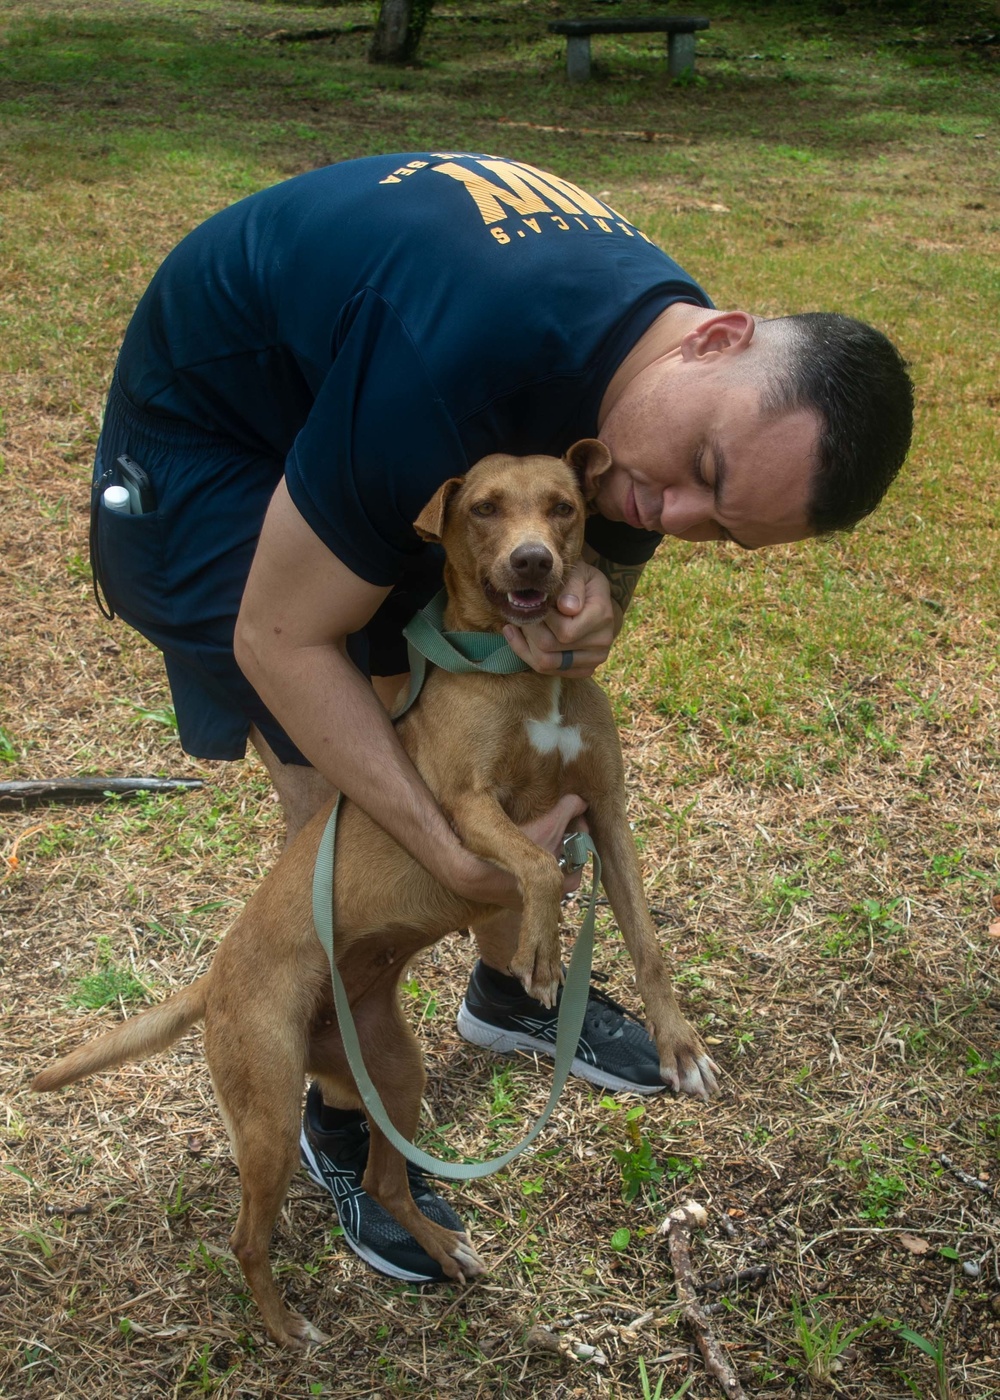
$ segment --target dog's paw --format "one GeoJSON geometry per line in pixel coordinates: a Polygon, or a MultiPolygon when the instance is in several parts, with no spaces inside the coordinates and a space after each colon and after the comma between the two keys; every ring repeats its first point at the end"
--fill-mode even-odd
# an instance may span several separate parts
{"type": "Polygon", "coordinates": [[[682,1093],[707,1101],[719,1088],[717,1076],[721,1071],[708,1054],[698,1036],[686,1022],[682,1022],[681,1027],[669,1035],[659,1035],[651,1028],[661,1056],[660,1073],[664,1083],[676,1093],[682,1093]]]}
{"type": "Polygon", "coordinates": [[[271,1335],[278,1344],[297,1350],[305,1351],[331,1340],[304,1317],[287,1309],[280,1331],[272,1331],[271,1335]]]}
{"type": "Polygon", "coordinates": [[[556,939],[554,950],[537,947],[523,951],[520,945],[510,965],[510,973],[519,979],[529,995],[549,1009],[556,1007],[559,988],[563,980],[560,949],[556,939]]]}
{"type": "Polygon", "coordinates": [[[463,1234],[456,1237],[456,1241],[452,1253],[452,1257],[458,1269],[457,1281],[464,1283],[485,1273],[487,1267],[485,1262],[478,1254],[467,1235],[463,1234]]]}

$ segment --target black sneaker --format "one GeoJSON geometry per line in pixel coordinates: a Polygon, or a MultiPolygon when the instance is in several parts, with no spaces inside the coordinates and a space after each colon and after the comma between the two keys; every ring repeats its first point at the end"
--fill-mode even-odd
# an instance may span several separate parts
{"type": "MultiPolygon", "coordinates": [[[[661,1092],[665,1087],[659,1071],[659,1054],[643,1025],[620,1005],[592,984],[572,1073],[605,1088],[648,1094],[661,1092]]],[[[550,1010],[526,994],[519,982],[487,967],[480,959],[474,968],[457,1019],[458,1032],[471,1043],[502,1053],[526,1050],[554,1057],[557,1028],[557,1010],[550,1010]]]]}
{"type": "MultiPolygon", "coordinates": [[[[301,1162],[314,1180],[332,1194],[345,1239],[355,1253],[375,1269],[396,1279],[418,1282],[446,1280],[443,1270],[386,1210],[365,1193],[361,1185],[368,1157],[370,1128],[363,1114],[338,1114],[340,1125],[332,1129],[322,1127],[323,1102],[319,1086],[313,1083],[308,1090],[300,1138],[301,1162]]],[[[414,1201],[425,1216],[448,1229],[464,1232],[466,1227],[445,1202],[431,1191],[423,1173],[411,1163],[407,1163],[407,1173],[414,1201]]]]}

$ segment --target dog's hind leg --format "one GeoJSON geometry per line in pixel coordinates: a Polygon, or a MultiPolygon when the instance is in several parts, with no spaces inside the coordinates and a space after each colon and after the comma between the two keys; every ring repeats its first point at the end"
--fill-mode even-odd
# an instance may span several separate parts
{"type": "MultiPolygon", "coordinates": [[[[394,986],[386,997],[384,988],[355,1007],[355,1018],[366,1067],[396,1130],[412,1141],[418,1125],[421,1099],[425,1079],[419,1045],[396,1000],[394,986]]],[[[450,1278],[462,1283],[485,1271],[485,1264],[474,1249],[466,1233],[451,1230],[427,1218],[416,1205],[411,1192],[404,1159],[369,1116],[370,1142],[368,1162],[363,1183],[365,1191],[396,1219],[450,1278]]]]}
{"type": "Polygon", "coordinates": [[[238,1220],[229,1242],[261,1313],[268,1334],[277,1343],[301,1349],[327,1340],[311,1323],[285,1305],[275,1284],[270,1261],[270,1244],[274,1224],[299,1160],[298,1140],[304,1065],[303,1046],[295,1044],[295,1029],[272,1018],[254,1034],[253,1009],[240,1018],[238,1040],[232,1024],[206,1021],[206,1054],[211,1069],[214,1090],[240,1173],[242,1197],[238,1220]]]}

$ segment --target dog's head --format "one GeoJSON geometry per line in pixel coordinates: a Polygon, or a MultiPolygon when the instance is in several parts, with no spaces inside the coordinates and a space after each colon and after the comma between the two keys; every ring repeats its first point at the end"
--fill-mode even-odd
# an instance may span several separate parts
{"type": "Polygon", "coordinates": [[[468,630],[498,630],[506,623],[532,622],[544,617],[558,595],[568,572],[581,555],[585,518],[601,477],[611,465],[610,453],[603,443],[586,438],[573,445],[562,459],[541,455],[518,458],[496,453],[477,462],[464,477],[450,479],[440,487],[414,524],[423,539],[442,543],[446,554],[445,582],[450,599],[468,630]]]}

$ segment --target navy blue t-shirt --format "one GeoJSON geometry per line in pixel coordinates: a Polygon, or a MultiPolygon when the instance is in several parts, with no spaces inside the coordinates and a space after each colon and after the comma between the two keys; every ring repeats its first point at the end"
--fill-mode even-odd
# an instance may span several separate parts
{"type": "MultiPolygon", "coordinates": [[[[231,438],[253,453],[282,461],[291,498],[312,529],[352,571],[376,586],[395,584],[423,547],[411,524],[439,485],[490,452],[562,454],[577,438],[597,435],[597,411],[613,372],[650,323],[675,300],[712,306],[703,290],[629,221],[573,184],[525,164],[486,155],[425,153],[367,158],[310,172],[243,200],[200,225],[167,257],[136,310],[118,362],[119,381],[133,404],[231,438]]],[[[660,537],[594,516],[587,537],[598,553],[623,564],[649,559],[660,537]]]]}

